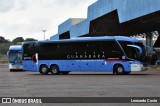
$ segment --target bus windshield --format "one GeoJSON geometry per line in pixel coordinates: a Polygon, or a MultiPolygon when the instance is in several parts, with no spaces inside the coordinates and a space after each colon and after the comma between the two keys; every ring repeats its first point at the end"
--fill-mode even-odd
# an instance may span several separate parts
{"type": "Polygon", "coordinates": [[[144,45],[140,42],[133,42],[123,41],[119,41],[119,42],[123,49],[127,57],[131,59],[136,60],[144,61],[145,57],[146,53],[145,55],[145,49],[144,45]],[[129,47],[128,45],[135,45],[141,47],[142,51],[141,55],[140,52],[137,48],[133,47],[129,47]]]}
{"type": "Polygon", "coordinates": [[[9,59],[9,62],[12,63],[22,63],[22,55],[21,51],[10,51],[8,55],[9,59]]]}

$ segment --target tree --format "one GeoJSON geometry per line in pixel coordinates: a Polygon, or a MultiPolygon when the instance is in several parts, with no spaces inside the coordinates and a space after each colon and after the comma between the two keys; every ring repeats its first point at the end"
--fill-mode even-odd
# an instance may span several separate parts
{"type": "Polygon", "coordinates": [[[24,42],[24,41],[23,37],[18,37],[16,38],[12,41],[13,46],[14,45],[15,45],[19,42],[24,42]]]}
{"type": "Polygon", "coordinates": [[[0,46],[0,54],[6,54],[9,49],[10,43],[1,43],[0,46]]]}
{"type": "Polygon", "coordinates": [[[28,38],[24,41],[38,41],[36,39],[32,38],[28,38]]]}
{"type": "Polygon", "coordinates": [[[9,49],[10,43],[10,41],[5,39],[4,37],[0,36],[0,54],[6,54],[9,49]]]}
{"type": "Polygon", "coordinates": [[[9,40],[6,40],[4,37],[0,36],[0,43],[9,43],[9,40]]]}

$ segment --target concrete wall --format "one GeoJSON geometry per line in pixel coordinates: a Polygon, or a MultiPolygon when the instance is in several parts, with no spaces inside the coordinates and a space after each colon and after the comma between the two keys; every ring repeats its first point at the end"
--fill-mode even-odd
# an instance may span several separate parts
{"type": "Polygon", "coordinates": [[[60,33],[61,34],[65,32],[70,31],[71,37],[76,37],[87,34],[89,33],[90,21],[91,21],[101,16],[111,12],[115,10],[119,11],[118,12],[119,19],[120,23],[124,22],[140,17],[144,15],[151,14],[149,13],[155,12],[160,10],[160,0],[98,0],[98,1],[88,7],[88,16],[86,20],[82,19],[84,20],[78,22],[75,24],[71,24],[70,19],[60,25],[59,26],[59,30],[57,35],[58,37],[60,33]]]}
{"type": "Polygon", "coordinates": [[[89,32],[89,27],[88,27],[90,23],[91,22],[87,19],[78,24],[71,27],[70,32],[70,36],[71,38],[81,36],[79,35],[83,35],[89,32]]]}
{"type": "Polygon", "coordinates": [[[141,16],[149,14],[153,12],[155,12],[159,10],[160,10],[160,0],[99,0],[93,4],[90,7],[89,5],[88,12],[88,18],[90,21],[95,19],[99,17],[112,11],[117,10],[118,12],[120,23],[137,18],[141,16]]]}
{"type": "Polygon", "coordinates": [[[57,34],[52,36],[51,35],[50,40],[59,40],[59,34],[57,34]]]}
{"type": "Polygon", "coordinates": [[[59,25],[58,30],[58,34],[61,34],[70,30],[72,26],[77,24],[78,23],[83,22],[81,21],[85,20],[85,18],[71,18],[67,20],[63,23],[59,25]]]}

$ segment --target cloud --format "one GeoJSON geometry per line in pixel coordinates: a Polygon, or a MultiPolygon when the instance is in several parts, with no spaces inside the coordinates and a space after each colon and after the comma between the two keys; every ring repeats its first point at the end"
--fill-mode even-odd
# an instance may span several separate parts
{"type": "Polygon", "coordinates": [[[33,37],[36,39],[42,40],[43,38],[43,34],[42,30],[47,30],[46,33],[46,38],[50,38],[50,37],[58,32],[58,25],[60,24],[69,18],[73,18],[77,17],[79,18],[86,17],[87,15],[87,7],[91,4],[98,0],[94,0],[47,0],[0,0],[0,12],[4,12],[6,14],[1,13],[0,16],[0,35],[6,37],[6,38],[11,40],[17,37],[21,36],[25,38],[29,38],[33,37]],[[3,5],[6,4],[6,6],[3,5]]]}
{"type": "Polygon", "coordinates": [[[29,0],[16,0],[14,1],[15,3],[15,7],[14,8],[19,11],[21,11],[27,9],[29,6],[27,1],[29,0]]]}
{"type": "Polygon", "coordinates": [[[28,19],[18,20],[10,23],[6,25],[4,25],[4,27],[3,31],[8,33],[9,35],[16,36],[23,36],[24,38],[28,38],[29,36],[29,38],[33,37],[37,39],[42,39],[41,35],[42,31],[42,29],[50,29],[51,24],[50,20],[42,18],[31,18],[33,19],[28,19]]]}
{"type": "Polygon", "coordinates": [[[66,5],[75,6],[77,4],[82,4],[86,1],[82,0],[55,0],[54,2],[59,5],[66,5]]]}
{"type": "Polygon", "coordinates": [[[14,5],[14,1],[12,0],[0,0],[0,12],[6,12],[10,11],[13,7],[14,5]]]}

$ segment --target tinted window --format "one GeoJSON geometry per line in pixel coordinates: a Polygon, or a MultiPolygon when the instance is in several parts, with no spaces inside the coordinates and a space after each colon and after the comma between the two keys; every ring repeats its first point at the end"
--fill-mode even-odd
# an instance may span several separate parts
{"type": "Polygon", "coordinates": [[[35,53],[39,53],[39,59],[51,60],[54,59],[67,59],[67,56],[74,57],[72,58],[73,60],[75,56],[76,60],[78,55],[78,59],[97,59],[104,58],[102,59],[113,58],[119,58],[121,59],[123,54],[122,51],[116,41],[111,40],[109,41],[88,41],[70,42],[64,42],[54,43],[52,42],[42,43],[28,44],[24,45],[25,50],[24,48],[25,53],[31,54],[27,56],[31,56],[35,53]]]}
{"type": "Polygon", "coordinates": [[[22,55],[21,51],[10,51],[9,54],[9,62],[14,63],[22,63],[22,55]]]}
{"type": "Polygon", "coordinates": [[[24,53],[29,54],[35,51],[34,46],[34,44],[24,44],[23,49],[24,47],[24,53]]]}
{"type": "MultiPolygon", "coordinates": [[[[137,45],[135,43],[126,41],[119,41],[119,42],[123,49],[127,57],[131,59],[135,59],[138,60],[139,58],[139,50],[137,48],[126,46],[129,45],[137,45]]],[[[140,46],[140,47],[142,46],[138,45],[136,46],[140,46]]]]}
{"type": "Polygon", "coordinates": [[[88,55],[92,55],[97,54],[95,55],[102,54],[100,55],[104,54],[106,57],[111,58],[121,58],[122,56],[122,51],[119,46],[116,42],[117,41],[89,41],[85,42],[81,41],[83,42],[73,42],[62,44],[61,49],[62,53],[66,55],[69,54],[77,54],[75,53],[82,55],[80,54],[84,55],[84,54],[88,55]]]}

